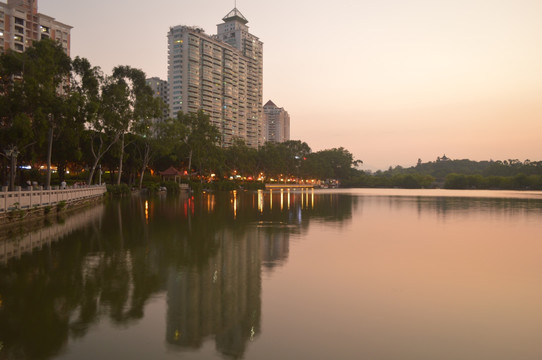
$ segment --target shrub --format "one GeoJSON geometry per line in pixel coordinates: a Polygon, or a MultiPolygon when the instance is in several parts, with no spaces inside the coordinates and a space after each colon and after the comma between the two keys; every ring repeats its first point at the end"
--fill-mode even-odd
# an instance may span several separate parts
{"type": "Polygon", "coordinates": [[[169,195],[170,194],[179,194],[180,190],[179,184],[177,182],[171,181],[167,181],[169,182],[164,182],[160,184],[160,186],[165,187],[169,195]]]}
{"type": "Polygon", "coordinates": [[[60,211],[66,207],[66,201],[63,200],[57,203],[57,211],[60,211]]]}
{"type": "Polygon", "coordinates": [[[108,195],[116,197],[131,193],[130,192],[130,187],[126,184],[122,184],[118,185],[108,185],[106,186],[108,195]]]}

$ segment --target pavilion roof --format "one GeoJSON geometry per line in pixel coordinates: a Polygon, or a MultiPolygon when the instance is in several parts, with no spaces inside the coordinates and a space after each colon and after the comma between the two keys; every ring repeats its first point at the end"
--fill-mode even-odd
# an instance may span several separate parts
{"type": "Polygon", "coordinates": [[[166,170],[162,171],[160,171],[160,175],[163,176],[176,176],[181,175],[181,172],[176,169],[172,166],[166,170]]]}

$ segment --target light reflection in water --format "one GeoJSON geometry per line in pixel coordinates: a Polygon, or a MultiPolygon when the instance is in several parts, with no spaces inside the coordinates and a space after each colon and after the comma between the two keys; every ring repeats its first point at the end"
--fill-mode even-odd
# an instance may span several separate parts
{"type": "Polygon", "coordinates": [[[261,214],[262,212],[263,214],[264,207],[264,203],[263,190],[258,190],[258,208],[261,214]]]}
{"type": "Polygon", "coordinates": [[[287,189],[287,201],[288,209],[290,209],[290,189],[287,189]]]}
{"type": "Polygon", "coordinates": [[[282,211],[284,207],[283,204],[284,191],[285,190],[281,189],[280,201],[281,205],[281,211],[282,211]]]}
{"type": "Polygon", "coordinates": [[[145,202],[145,214],[146,224],[148,224],[149,216],[149,204],[148,200],[146,201],[145,202]]]}
{"type": "Polygon", "coordinates": [[[271,188],[269,192],[270,194],[270,210],[272,210],[273,206],[273,195],[272,190],[271,188]]]}
{"type": "Polygon", "coordinates": [[[207,201],[207,211],[208,213],[212,213],[214,211],[215,201],[215,195],[213,194],[206,193],[207,201]]]}
{"type": "Polygon", "coordinates": [[[237,192],[235,189],[233,192],[233,207],[234,215],[234,219],[236,219],[237,215],[237,192]]]}

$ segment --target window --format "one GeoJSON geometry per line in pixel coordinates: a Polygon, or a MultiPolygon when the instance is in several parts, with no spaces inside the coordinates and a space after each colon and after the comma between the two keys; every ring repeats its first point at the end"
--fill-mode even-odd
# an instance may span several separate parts
{"type": "Polygon", "coordinates": [[[15,26],[15,32],[20,34],[24,34],[24,28],[20,26],[15,26]]]}
{"type": "Polygon", "coordinates": [[[19,18],[15,17],[15,24],[22,25],[24,26],[24,20],[19,18]]]}
{"type": "Polygon", "coordinates": [[[19,42],[23,42],[23,37],[19,35],[14,35],[14,40],[19,42]]]}

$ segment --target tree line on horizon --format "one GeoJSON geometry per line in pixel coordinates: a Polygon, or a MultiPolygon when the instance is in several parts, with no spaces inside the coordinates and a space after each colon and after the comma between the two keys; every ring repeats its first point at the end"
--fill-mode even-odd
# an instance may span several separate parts
{"type": "Polygon", "coordinates": [[[434,161],[422,162],[420,158],[416,165],[408,168],[399,166],[391,167],[387,171],[361,172],[346,181],[343,185],[350,187],[363,187],[388,188],[392,187],[407,188],[437,188],[460,189],[491,189],[542,190],[542,161],[533,161],[529,160],[521,161],[517,159],[478,161],[466,159],[453,160],[445,156],[439,157],[434,161]]]}

